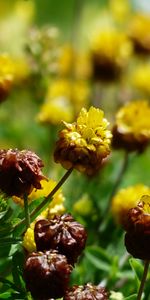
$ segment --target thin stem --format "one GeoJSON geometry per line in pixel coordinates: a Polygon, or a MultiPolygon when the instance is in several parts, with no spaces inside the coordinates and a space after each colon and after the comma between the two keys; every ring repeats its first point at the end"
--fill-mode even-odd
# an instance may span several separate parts
{"type": "Polygon", "coordinates": [[[26,228],[27,230],[30,225],[30,217],[28,203],[28,197],[26,193],[24,195],[24,204],[25,218],[26,228]]]}
{"type": "Polygon", "coordinates": [[[109,205],[118,188],[127,169],[129,162],[129,153],[126,151],[125,151],[122,165],[121,169],[118,175],[117,179],[110,195],[109,200],[109,205]]]}
{"type": "Polygon", "coordinates": [[[144,287],[146,280],[148,272],[149,265],[149,261],[146,260],[144,263],[144,270],[140,286],[137,297],[137,300],[141,300],[143,291],[144,289],[144,287]]]}
{"type": "Polygon", "coordinates": [[[70,175],[73,170],[73,168],[70,168],[64,175],[52,191],[47,195],[39,206],[34,209],[30,215],[31,219],[32,218],[37,215],[38,212],[47,204],[48,204],[49,201],[58,190],[60,188],[70,175]]]}
{"type": "MultiPolygon", "coordinates": [[[[44,199],[39,205],[40,206],[38,206],[31,212],[30,217],[33,220],[41,209],[47,205],[45,204],[48,204],[50,199],[54,196],[54,195],[67,179],[73,170],[73,168],[70,168],[63,176],[55,187],[44,199]]],[[[26,222],[26,218],[25,218],[16,225],[14,226],[14,230],[15,229],[19,226],[24,224],[26,222]]]]}

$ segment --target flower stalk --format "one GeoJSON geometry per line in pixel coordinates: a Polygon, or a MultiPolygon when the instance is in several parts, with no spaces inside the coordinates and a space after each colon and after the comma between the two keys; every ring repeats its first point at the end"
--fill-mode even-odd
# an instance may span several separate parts
{"type": "Polygon", "coordinates": [[[28,202],[28,197],[26,193],[24,195],[24,206],[25,218],[26,228],[27,230],[29,226],[30,228],[30,216],[28,202]]]}
{"type": "Polygon", "coordinates": [[[139,289],[137,297],[137,300],[141,300],[143,291],[144,289],[144,287],[146,280],[148,272],[149,264],[150,263],[149,260],[146,260],[144,263],[144,270],[142,278],[139,289]]]}
{"type": "MultiPolygon", "coordinates": [[[[31,213],[29,216],[33,221],[34,219],[38,214],[40,210],[46,206],[49,202],[49,201],[59,189],[64,183],[68,178],[72,172],[73,170],[73,168],[70,168],[63,176],[58,183],[54,188],[44,199],[31,213]]],[[[14,226],[14,230],[15,229],[19,226],[24,224],[25,222],[27,226],[26,218],[24,218],[24,219],[20,221],[17,225],[14,226]]],[[[26,214],[26,207],[25,209],[25,216],[26,214]]],[[[26,206],[26,203],[25,204],[26,206]]]]}

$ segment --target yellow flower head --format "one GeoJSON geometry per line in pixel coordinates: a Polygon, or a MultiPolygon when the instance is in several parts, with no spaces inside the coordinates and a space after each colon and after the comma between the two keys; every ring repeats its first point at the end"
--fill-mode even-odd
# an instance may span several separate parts
{"type": "Polygon", "coordinates": [[[14,72],[15,72],[14,68],[14,64],[12,59],[6,54],[1,54],[0,57],[0,102],[4,100],[6,100],[5,99],[9,93],[11,89],[12,83],[14,79],[14,72]]]}
{"type": "Polygon", "coordinates": [[[129,209],[136,207],[140,200],[143,195],[149,195],[150,197],[150,189],[149,187],[142,184],[138,184],[136,185],[121,189],[114,197],[112,201],[112,205],[111,209],[114,217],[118,223],[124,226],[126,223],[129,209]]]}
{"type": "Polygon", "coordinates": [[[92,41],[91,49],[93,62],[93,69],[95,77],[105,80],[109,80],[108,81],[116,79],[120,76],[122,69],[126,64],[128,61],[132,51],[132,45],[131,43],[125,34],[121,32],[119,32],[114,29],[109,28],[109,29],[104,30],[95,35],[95,36],[92,41]]]}
{"type": "Polygon", "coordinates": [[[46,98],[46,100],[42,107],[40,112],[37,117],[37,120],[41,122],[42,123],[48,123],[53,124],[55,125],[59,123],[63,120],[67,122],[71,122],[73,119],[74,114],[75,114],[80,110],[82,106],[87,104],[89,97],[89,89],[87,83],[84,81],[74,81],[63,79],[57,79],[51,84],[50,84],[46,98]]]}
{"type": "Polygon", "coordinates": [[[94,107],[90,107],[89,112],[83,107],[78,117],[76,122],[72,124],[64,123],[66,128],[59,133],[59,139],[56,144],[56,148],[54,154],[54,158],[56,162],[60,162],[66,169],[73,167],[80,171],[89,175],[95,174],[100,168],[102,164],[102,160],[107,157],[110,152],[111,132],[107,129],[108,121],[104,117],[103,111],[99,109],[94,107]]]}
{"type": "Polygon", "coordinates": [[[67,44],[62,47],[60,53],[60,57],[58,61],[58,72],[60,76],[70,76],[73,74],[76,78],[81,79],[86,79],[90,77],[91,73],[91,64],[89,56],[87,53],[79,52],[76,51],[71,45],[67,44]]]}
{"type": "Polygon", "coordinates": [[[82,216],[86,216],[91,215],[94,210],[94,206],[92,200],[90,199],[88,194],[83,194],[83,196],[78,200],[77,200],[73,206],[73,210],[77,213],[78,213],[82,216]]]}
{"type": "Polygon", "coordinates": [[[150,86],[149,82],[150,74],[150,65],[148,64],[143,64],[134,69],[131,75],[131,82],[135,88],[136,88],[142,92],[149,96],[150,94],[150,86]]]}
{"type": "MultiPolygon", "coordinates": [[[[34,229],[35,223],[39,220],[44,218],[49,219],[53,218],[55,214],[63,214],[65,210],[64,203],[65,199],[61,191],[62,190],[58,190],[53,197],[52,200],[47,208],[36,218],[34,222],[32,222],[30,226],[27,230],[23,238],[23,245],[27,251],[31,252],[36,251],[36,247],[34,239],[34,229]]],[[[30,202],[37,199],[41,197],[46,197],[53,190],[57,183],[54,181],[50,179],[49,181],[42,180],[41,183],[42,189],[38,190],[34,189],[29,196],[29,202],[30,202]]],[[[15,201],[17,197],[13,197],[14,201],[15,201]]],[[[21,204],[23,200],[21,199],[21,204]]]]}
{"type": "Polygon", "coordinates": [[[133,150],[141,151],[145,149],[150,140],[150,107],[148,102],[144,100],[140,100],[138,101],[134,101],[121,108],[118,112],[116,116],[116,123],[113,129],[113,138],[112,145],[116,148],[124,148],[128,150],[129,151],[135,151],[133,150]]]}
{"type": "Polygon", "coordinates": [[[150,15],[144,14],[136,14],[138,15],[134,15],[129,26],[129,30],[128,28],[129,35],[132,40],[134,45],[134,49],[136,53],[141,54],[149,54],[150,52],[150,15]]]}
{"type": "Polygon", "coordinates": [[[126,22],[127,18],[129,18],[129,17],[131,13],[131,6],[129,1],[123,0],[110,0],[109,2],[111,14],[112,14],[114,19],[118,22],[120,23],[125,22],[126,22]]]}

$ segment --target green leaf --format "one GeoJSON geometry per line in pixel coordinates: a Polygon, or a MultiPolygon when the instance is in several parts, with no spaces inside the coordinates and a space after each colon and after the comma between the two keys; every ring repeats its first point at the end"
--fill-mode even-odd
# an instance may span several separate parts
{"type": "Polygon", "coordinates": [[[22,252],[21,251],[17,251],[13,256],[12,261],[12,272],[14,284],[16,285],[18,291],[25,291],[25,285],[24,281],[22,277],[23,270],[22,270],[24,262],[24,256],[22,252]]]}
{"type": "Polygon", "coordinates": [[[87,248],[86,246],[86,251],[93,255],[99,259],[100,259],[108,263],[111,263],[112,258],[111,257],[106,251],[105,249],[104,249],[99,246],[88,246],[87,248]]]}
{"type": "Polygon", "coordinates": [[[85,251],[85,255],[88,260],[98,269],[108,272],[110,268],[110,266],[108,262],[104,261],[103,256],[102,254],[102,256],[100,255],[98,256],[96,251],[96,253],[92,250],[94,249],[87,248],[85,251]]]}
{"type": "Polygon", "coordinates": [[[1,294],[0,295],[0,299],[12,299],[10,298],[11,296],[11,292],[5,292],[1,294]]]}
{"type": "Polygon", "coordinates": [[[132,258],[130,258],[129,261],[130,264],[132,269],[134,272],[136,280],[137,285],[137,289],[139,287],[140,283],[143,273],[143,269],[144,269],[142,264],[136,259],[132,258]]]}
{"type": "Polygon", "coordinates": [[[137,298],[137,294],[133,294],[129,296],[124,299],[125,300],[136,300],[137,298]]]}

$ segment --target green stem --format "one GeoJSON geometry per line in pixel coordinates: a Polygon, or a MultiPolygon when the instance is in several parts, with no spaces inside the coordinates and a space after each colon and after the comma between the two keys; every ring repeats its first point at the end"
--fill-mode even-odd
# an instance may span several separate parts
{"type": "Polygon", "coordinates": [[[27,230],[30,225],[30,217],[28,203],[28,197],[26,193],[24,195],[24,204],[25,218],[26,228],[27,230]]]}
{"type": "MultiPolygon", "coordinates": [[[[44,199],[31,213],[30,215],[30,219],[31,217],[33,221],[35,217],[36,217],[38,213],[42,208],[46,206],[46,203],[48,206],[49,201],[54,195],[67,179],[73,170],[73,168],[70,168],[63,176],[55,187],[44,199]]],[[[15,229],[19,226],[24,224],[26,222],[26,218],[24,219],[14,226],[14,230],[15,229]]]]}
{"type": "Polygon", "coordinates": [[[144,289],[144,287],[146,280],[148,272],[149,265],[149,261],[145,261],[144,264],[144,270],[140,286],[137,297],[137,300],[141,300],[143,291],[144,289]]]}
{"type": "Polygon", "coordinates": [[[125,151],[122,165],[121,169],[118,175],[117,179],[110,195],[109,200],[109,205],[118,188],[127,169],[128,168],[129,160],[129,153],[125,151]]]}
{"type": "Polygon", "coordinates": [[[67,179],[73,170],[73,168],[70,168],[64,175],[55,187],[44,199],[40,205],[33,210],[30,215],[31,218],[35,217],[40,210],[47,204],[49,203],[49,201],[54,195],[67,179]]]}

